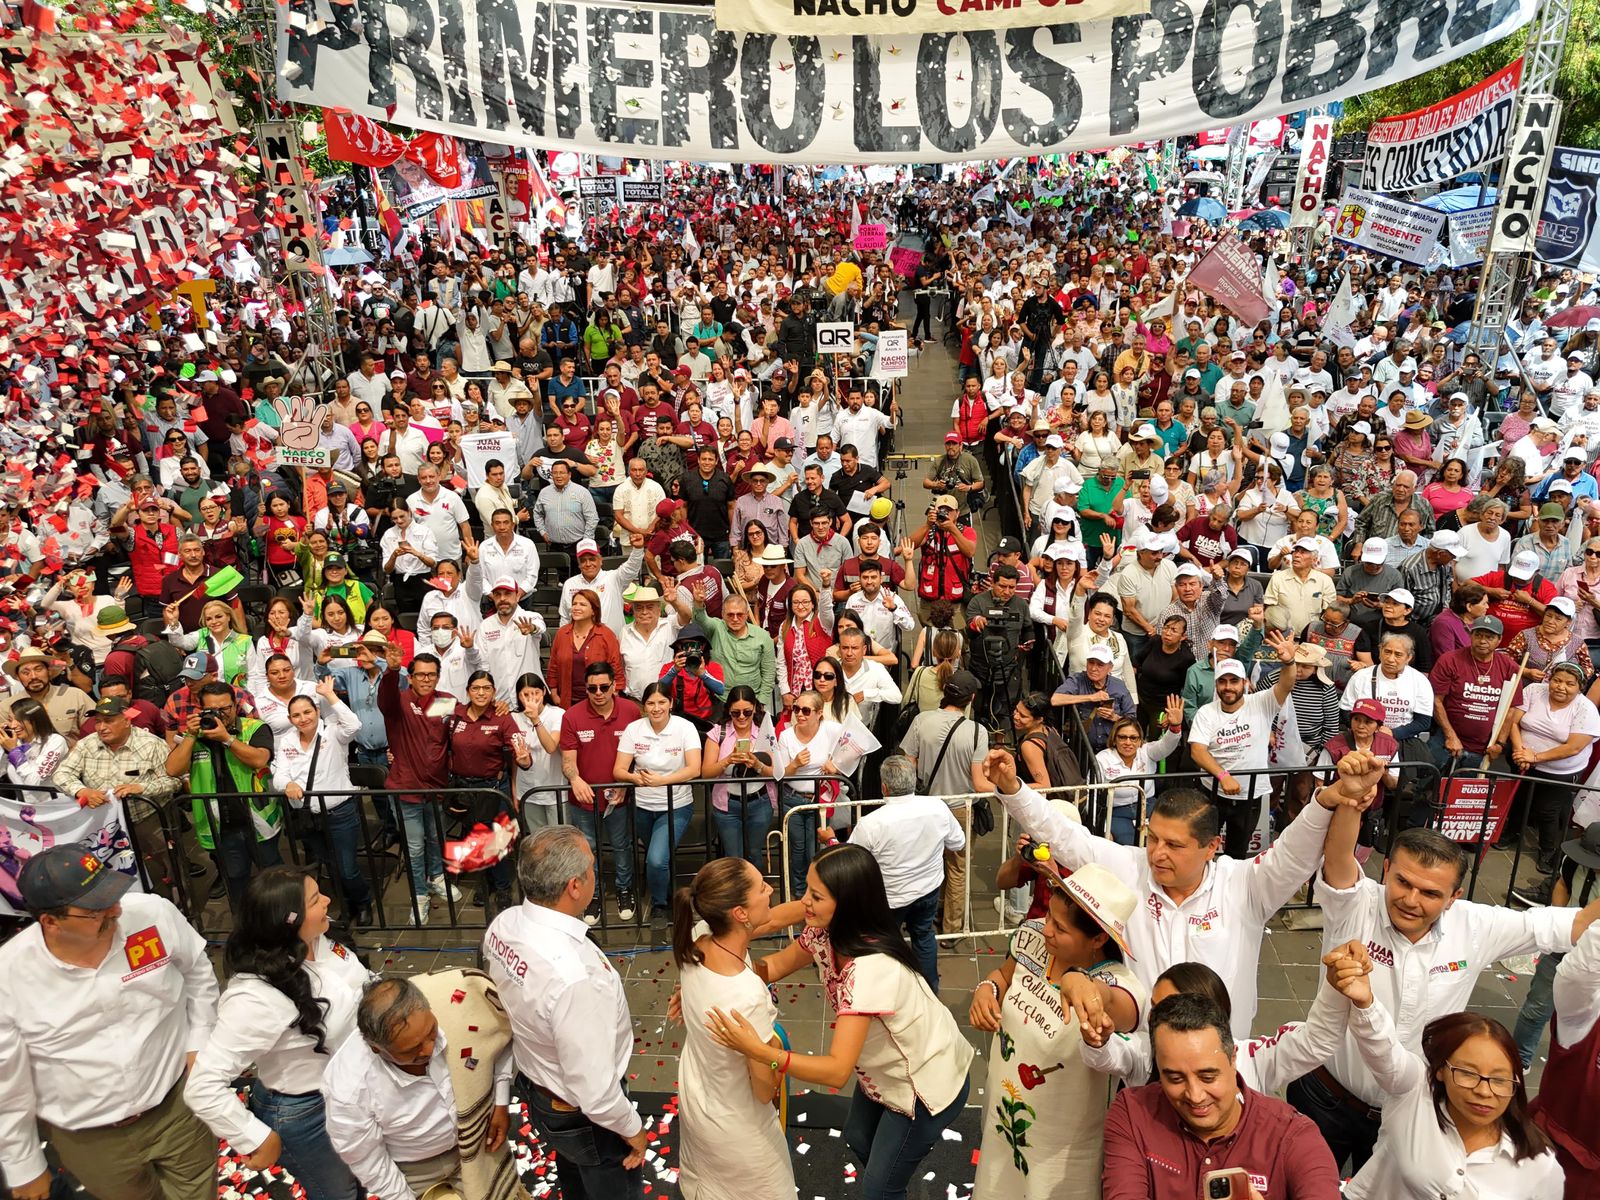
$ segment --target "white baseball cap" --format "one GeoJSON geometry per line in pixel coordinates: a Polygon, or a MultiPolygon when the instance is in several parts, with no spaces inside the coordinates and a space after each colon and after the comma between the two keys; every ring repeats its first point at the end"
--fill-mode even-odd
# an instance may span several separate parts
{"type": "Polygon", "coordinates": [[[1447,551],[1457,558],[1464,556],[1468,551],[1462,542],[1459,533],[1453,530],[1440,530],[1434,535],[1430,544],[1431,549],[1439,551],[1447,551]]]}
{"type": "Polygon", "coordinates": [[[1309,551],[1315,553],[1320,553],[1321,548],[1319,543],[1314,538],[1308,537],[1302,537],[1295,540],[1292,546],[1292,550],[1300,550],[1309,551]]]}
{"type": "Polygon", "coordinates": [[[1113,662],[1113,655],[1110,649],[1103,645],[1095,644],[1089,646],[1085,652],[1085,661],[1097,661],[1109,664],[1113,662]]]}
{"type": "Polygon", "coordinates": [[[1537,555],[1530,551],[1525,551],[1515,555],[1510,562],[1508,573],[1513,576],[1524,579],[1530,578],[1538,572],[1539,562],[1537,555]]]}
{"type": "Polygon", "coordinates": [[[1373,537],[1365,540],[1362,545],[1360,556],[1362,562],[1372,564],[1380,564],[1384,562],[1387,556],[1388,550],[1387,542],[1383,538],[1373,537]]]}
{"type": "Polygon", "coordinates": [[[1576,605],[1571,598],[1564,596],[1558,596],[1550,601],[1547,608],[1556,610],[1571,619],[1576,615],[1576,605]]]}
{"type": "Polygon", "coordinates": [[[580,557],[586,554],[600,555],[600,551],[598,547],[597,543],[594,539],[586,538],[580,540],[576,543],[574,551],[575,557],[580,557]]]}
{"type": "Polygon", "coordinates": [[[1242,663],[1238,659],[1230,658],[1218,663],[1215,670],[1215,678],[1219,679],[1229,676],[1237,677],[1241,679],[1247,678],[1247,673],[1242,663]]]}
{"type": "Polygon", "coordinates": [[[500,576],[494,580],[490,588],[491,592],[504,590],[516,592],[521,592],[520,586],[512,576],[500,576]]]}
{"type": "Polygon", "coordinates": [[[1415,598],[1412,592],[1405,587],[1395,588],[1384,594],[1383,599],[1392,600],[1410,607],[1415,607],[1415,598]]]}
{"type": "Polygon", "coordinates": [[[1204,571],[1193,563],[1185,562],[1176,571],[1175,578],[1193,578],[1204,579],[1208,576],[1204,571]]]}
{"type": "Polygon", "coordinates": [[[1232,641],[1237,643],[1240,639],[1236,626],[1229,624],[1218,624],[1211,633],[1211,641],[1232,641]]]}

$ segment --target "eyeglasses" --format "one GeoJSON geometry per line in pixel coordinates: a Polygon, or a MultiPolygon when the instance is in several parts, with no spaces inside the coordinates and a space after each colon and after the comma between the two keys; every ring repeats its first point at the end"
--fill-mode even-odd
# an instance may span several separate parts
{"type": "Polygon", "coordinates": [[[728,715],[737,718],[753,717],[755,713],[754,707],[741,707],[739,708],[729,708],[728,715]]]}
{"type": "Polygon", "coordinates": [[[1393,447],[1385,444],[1381,444],[1374,447],[1377,452],[1392,451],[1393,447]]]}
{"type": "Polygon", "coordinates": [[[1483,1075],[1473,1070],[1447,1063],[1453,1081],[1456,1085],[1465,1089],[1475,1091],[1480,1084],[1487,1084],[1492,1095],[1502,1098],[1508,1098],[1514,1095],[1517,1082],[1516,1077],[1500,1077],[1483,1075]]]}
{"type": "Polygon", "coordinates": [[[825,673],[821,672],[814,672],[814,679],[821,681],[833,681],[837,679],[836,673],[830,672],[825,673]]]}
{"type": "Polygon", "coordinates": [[[1600,558],[1600,550],[1586,549],[1584,552],[1584,557],[1589,558],[1600,558]]]}
{"type": "Polygon", "coordinates": [[[586,693],[593,695],[601,695],[610,691],[613,685],[608,682],[603,684],[590,684],[586,685],[586,693]]]}
{"type": "Polygon", "coordinates": [[[820,710],[810,706],[795,705],[794,711],[798,715],[808,715],[816,712],[820,710]]]}

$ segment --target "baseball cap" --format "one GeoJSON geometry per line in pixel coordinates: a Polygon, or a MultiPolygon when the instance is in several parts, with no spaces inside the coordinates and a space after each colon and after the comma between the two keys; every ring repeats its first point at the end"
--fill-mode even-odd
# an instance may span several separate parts
{"type": "Polygon", "coordinates": [[[1387,720],[1387,714],[1381,702],[1371,697],[1357,700],[1352,709],[1352,715],[1359,715],[1384,724],[1387,720]]]}
{"type": "Polygon", "coordinates": [[[1470,627],[1470,632],[1488,632],[1503,637],[1504,629],[1503,623],[1499,619],[1489,615],[1485,615],[1476,619],[1470,627]]]}
{"type": "Polygon", "coordinates": [[[682,501],[674,499],[663,499],[656,504],[655,511],[657,517],[667,516],[674,512],[682,501]]]}
{"type": "Polygon", "coordinates": [[[197,680],[208,674],[216,674],[218,670],[216,657],[203,651],[195,651],[185,657],[178,677],[190,680],[197,680]]]}
{"type": "Polygon", "coordinates": [[[951,674],[944,687],[943,694],[944,699],[963,703],[977,695],[981,685],[976,676],[965,670],[957,670],[951,674]]]}
{"type": "MultiPolygon", "coordinates": [[[[598,545],[594,539],[586,538],[576,542],[574,553],[578,557],[588,554],[600,556],[598,545]]],[[[657,515],[666,515],[662,510],[662,505],[672,504],[673,508],[667,508],[667,512],[673,511],[677,502],[664,500],[657,505],[657,515]]]]}
{"type": "Polygon", "coordinates": [[[1006,536],[1000,539],[996,545],[995,554],[1021,553],[1023,549],[1021,542],[1014,537],[1006,536]]]}
{"type": "Polygon", "coordinates": [[[1292,550],[1300,550],[1309,551],[1315,553],[1320,553],[1320,546],[1314,538],[1308,537],[1302,537],[1295,540],[1292,546],[1292,550]]]}
{"type": "Polygon", "coordinates": [[[1149,424],[1144,424],[1137,428],[1133,435],[1133,440],[1137,440],[1160,441],[1160,434],[1154,426],[1149,424]]]}
{"type": "Polygon", "coordinates": [[[946,508],[952,510],[956,510],[959,506],[957,501],[953,497],[941,495],[935,498],[932,502],[932,506],[936,508],[946,508]]]}
{"type": "Polygon", "coordinates": [[[945,435],[944,440],[945,444],[960,443],[961,440],[958,434],[954,432],[950,432],[945,435]]]}
{"type": "Polygon", "coordinates": [[[1045,444],[1047,448],[1053,448],[1060,449],[1064,448],[1064,441],[1058,434],[1052,434],[1046,438],[1045,444]]]}
{"type": "Polygon", "coordinates": [[[1571,619],[1576,615],[1576,604],[1571,598],[1564,596],[1558,596],[1550,601],[1546,608],[1557,610],[1571,619]]]}
{"type": "Polygon", "coordinates": [[[795,448],[792,440],[788,438],[777,438],[773,444],[773,449],[792,452],[795,448]]]}
{"type": "Polygon", "coordinates": [[[339,553],[329,553],[324,560],[324,570],[335,568],[346,568],[348,564],[344,556],[339,553]]]}
{"type": "Polygon", "coordinates": [[[1562,456],[1563,461],[1574,461],[1581,462],[1585,461],[1585,454],[1583,450],[1574,446],[1567,449],[1562,456]]]}
{"type": "Polygon", "coordinates": [[[82,846],[56,846],[33,855],[25,864],[18,878],[18,885],[25,906],[32,911],[41,912],[73,906],[98,912],[111,908],[128,892],[134,881],[133,877],[108,867],[82,846]]]}
{"type": "Polygon", "coordinates": [[[520,592],[521,588],[515,579],[507,574],[495,579],[491,586],[490,592],[506,590],[504,591],[520,592]]]}
{"type": "Polygon", "coordinates": [[[1240,546],[1232,549],[1225,557],[1227,559],[1240,559],[1244,561],[1248,564],[1254,564],[1254,557],[1251,551],[1247,547],[1240,546]]]}
{"type": "Polygon", "coordinates": [[[1537,555],[1529,551],[1525,551],[1515,555],[1512,559],[1507,574],[1523,579],[1531,578],[1538,571],[1539,563],[1537,555]]]}
{"type": "Polygon", "coordinates": [[[1579,351],[1572,351],[1567,356],[1567,361],[1582,361],[1585,359],[1585,355],[1579,351]]]}
{"type": "Polygon", "coordinates": [[[1102,662],[1108,664],[1112,663],[1114,657],[1110,649],[1106,645],[1095,644],[1089,646],[1085,652],[1085,660],[1102,662]]]}
{"type": "Polygon", "coordinates": [[[98,701],[91,711],[96,717],[112,717],[120,715],[127,711],[130,706],[129,701],[123,697],[105,697],[98,701]]]}
{"type": "Polygon", "coordinates": [[[1384,562],[1387,556],[1388,550],[1387,542],[1382,538],[1375,537],[1366,539],[1362,545],[1360,556],[1361,562],[1373,564],[1380,564],[1384,562]]]}
{"type": "Polygon", "coordinates": [[[1218,624],[1211,633],[1211,641],[1231,641],[1236,642],[1240,641],[1238,629],[1233,624],[1218,624]]]}
{"type": "Polygon", "coordinates": [[[1537,518],[1539,520],[1554,519],[1559,520],[1565,518],[1565,512],[1559,503],[1547,502],[1539,508],[1537,518]]]}
{"type": "Polygon", "coordinates": [[[1392,600],[1410,607],[1415,607],[1415,598],[1412,592],[1408,589],[1401,587],[1392,589],[1383,595],[1383,599],[1392,600]]]}
{"type": "Polygon", "coordinates": [[[1531,428],[1546,432],[1559,432],[1559,426],[1553,421],[1546,417],[1541,416],[1533,419],[1529,424],[1531,428]]]}
{"type": "Polygon", "coordinates": [[[1434,535],[1430,545],[1431,550],[1450,552],[1456,558],[1461,557],[1467,553],[1467,549],[1460,539],[1459,533],[1453,530],[1440,530],[1434,535]]]}
{"type": "Polygon", "coordinates": [[[1218,663],[1215,672],[1215,678],[1219,679],[1230,676],[1242,679],[1247,678],[1245,668],[1239,660],[1230,657],[1218,663]]]}
{"type": "Polygon", "coordinates": [[[1202,373],[1197,368],[1189,368],[1184,373],[1184,378],[1201,378],[1202,373]]]}
{"type": "Polygon", "coordinates": [[[1185,578],[1193,578],[1206,579],[1206,573],[1193,563],[1186,562],[1177,568],[1174,578],[1178,579],[1185,578]]]}

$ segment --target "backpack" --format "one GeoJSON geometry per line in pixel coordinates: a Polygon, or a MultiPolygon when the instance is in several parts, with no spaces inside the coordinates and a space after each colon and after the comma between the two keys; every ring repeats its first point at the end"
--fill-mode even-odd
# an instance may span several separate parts
{"type": "Polygon", "coordinates": [[[1043,731],[1037,731],[1026,736],[1023,741],[1038,741],[1044,757],[1046,771],[1052,787],[1077,786],[1083,783],[1084,779],[1075,757],[1059,734],[1051,728],[1043,731]]]}
{"type": "Polygon", "coordinates": [[[178,679],[185,657],[183,653],[170,643],[163,639],[149,642],[134,650],[133,697],[148,701],[158,707],[164,705],[178,679]]]}

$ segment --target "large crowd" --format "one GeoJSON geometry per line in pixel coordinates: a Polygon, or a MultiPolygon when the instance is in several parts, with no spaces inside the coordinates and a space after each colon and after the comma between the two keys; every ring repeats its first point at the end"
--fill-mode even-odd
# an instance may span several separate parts
{"type": "Polygon", "coordinates": [[[406,1199],[443,1183],[474,1200],[519,1194],[507,1148],[513,1092],[557,1165],[564,1196],[638,1196],[651,1134],[626,1093],[634,1030],[627,993],[590,931],[614,921],[670,932],[685,1034],[679,1108],[684,1196],[790,1199],[797,1175],[774,1099],[794,1085],[855,1089],[845,1135],[869,1200],[900,1200],[966,1106],[983,1110],[975,1197],[1254,1197],[1359,1197],[1592,1196],[1600,1146],[1585,1105],[1600,1097],[1600,905],[1566,907],[1600,857],[1590,777],[1600,753],[1600,338],[1561,315],[1596,296],[1593,279],[1539,272],[1495,362],[1461,349],[1473,273],[1396,267],[1314,232],[1253,234],[1275,318],[1251,326],[1183,282],[1216,233],[1134,179],[1067,166],[998,180],[994,203],[973,199],[985,177],[822,184],[775,196],[767,181],[689,169],[668,178],[673,212],[494,246],[414,239],[403,254],[336,274],[336,346],[318,354],[291,293],[234,275],[220,280],[205,323],[185,304],[140,315],[101,346],[17,351],[0,375],[9,407],[0,511],[0,626],[7,640],[0,745],[19,817],[0,828],[0,893],[33,919],[0,948],[0,1172],[20,1200],[44,1200],[61,1164],[97,1198],[213,1196],[219,1137],[256,1170],[284,1166],[312,1197],[406,1199]],[[974,1093],[974,1055],[942,988],[936,938],[972,928],[970,855],[995,798],[1025,833],[998,873],[1009,951],[970,995],[969,1024],[994,1037],[974,1093]],[[1324,917],[1324,982],[1305,1021],[1253,1040],[1264,925],[1308,883],[1324,917]],[[484,970],[380,979],[358,959],[349,934],[397,919],[421,927],[474,901],[485,909],[484,970]],[[823,1054],[785,1049],[770,985],[816,966],[835,1020],[823,1054]],[[19,836],[39,808],[116,809],[142,854],[19,836]],[[1445,837],[1443,780],[1479,773],[1518,780],[1511,816],[1445,837]],[[1541,953],[1517,1031],[1467,1010],[1476,980],[1499,958],[1541,953]],[[1472,851],[1521,845],[1514,907],[1463,899],[1472,851]],[[220,991],[204,940],[169,898],[209,892],[229,921],[220,991]],[[905,276],[849,241],[856,222],[884,223],[924,254],[905,276]],[[882,378],[877,343],[888,329],[908,334],[911,376],[882,378]],[[1331,340],[1322,321],[1342,282],[1360,301],[1348,337],[1331,340]],[[818,323],[853,323],[852,351],[818,354],[818,323]],[[368,868],[386,844],[404,865],[393,887],[368,868]],[[908,445],[911,424],[940,429],[942,449],[908,445]],[[679,852],[703,808],[704,859],[679,852]],[[1524,1083],[1550,1025],[1542,1091],[1524,1083]],[[925,365],[942,340],[956,377],[925,365]]]}

